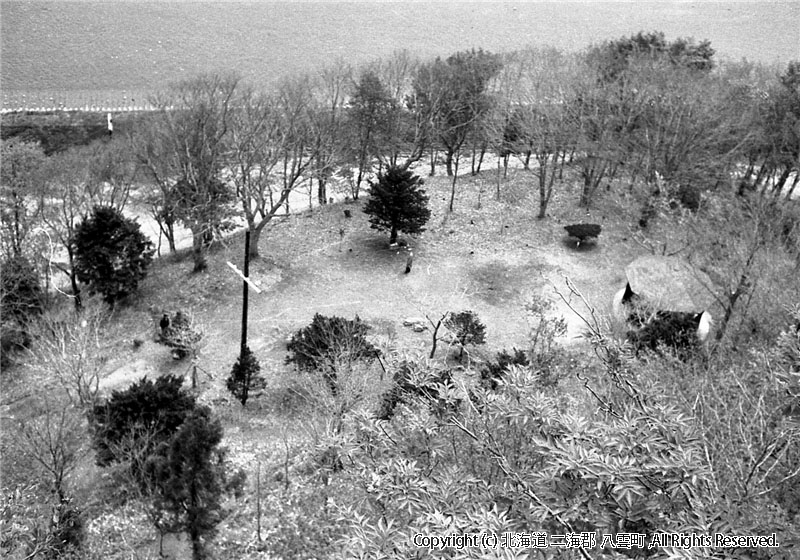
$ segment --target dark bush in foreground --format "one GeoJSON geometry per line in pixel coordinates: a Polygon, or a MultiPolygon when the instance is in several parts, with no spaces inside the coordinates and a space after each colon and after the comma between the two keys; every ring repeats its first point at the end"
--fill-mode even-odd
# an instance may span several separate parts
{"type": "MultiPolygon", "coordinates": [[[[160,377],[154,381],[144,377],[123,391],[114,391],[108,401],[95,406],[91,413],[94,427],[93,445],[97,453],[96,461],[99,466],[106,466],[112,463],[131,460],[133,454],[143,457],[152,452],[158,444],[165,442],[176,432],[196,405],[195,397],[183,389],[183,379],[170,374],[160,377]]],[[[136,470],[137,465],[130,465],[136,470]]]]}

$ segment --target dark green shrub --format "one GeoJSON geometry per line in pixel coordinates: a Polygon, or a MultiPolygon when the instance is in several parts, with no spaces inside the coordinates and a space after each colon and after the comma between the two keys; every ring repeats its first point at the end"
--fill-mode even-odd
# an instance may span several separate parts
{"type": "Polygon", "coordinates": [[[141,280],[145,277],[154,253],[152,244],[140,230],[138,223],[123,216],[119,210],[109,207],[96,206],[91,216],[87,217],[79,224],[71,241],[75,252],[75,271],[79,281],[88,284],[90,292],[100,293],[108,303],[113,303],[135,292],[141,280]]]}
{"type": "Polygon", "coordinates": [[[142,481],[140,471],[147,456],[160,444],[168,440],[180,427],[196,406],[195,397],[183,389],[183,378],[168,374],[153,381],[144,377],[123,391],[114,391],[109,400],[94,407],[90,414],[93,425],[93,446],[97,452],[96,461],[99,466],[107,466],[115,462],[131,461],[131,468],[136,479],[142,481]]]}
{"type": "Polygon", "coordinates": [[[681,357],[687,357],[699,349],[699,341],[697,335],[698,319],[695,313],[657,311],[654,316],[639,329],[630,331],[627,336],[637,351],[645,350],[656,351],[663,345],[677,352],[681,357]]]}
{"type": "Polygon", "coordinates": [[[694,212],[699,210],[702,198],[700,189],[694,186],[686,184],[681,184],[678,189],[677,195],[678,199],[682,206],[694,212]]]}
{"type": "Polygon", "coordinates": [[[600,234],[603,228],[598,224],[571,224],[563,227],[567,232],[568,236],[577,239],[577,246],[589,240],[596,239],[600,234]]]}
{"type": "Polygon", "coordinates": [[[380,404],[376,413],[376,418],[383,420],[390,420],[394,415],[397,405],[403,402],[408,402],[414,398],[420,398],[429,403],[432,411],[436,414],[441,414],[453,408],[448,406],[445,400],[441,398],[439,388],[444,385],[452,384],[452,372],[447,369],[433,371],[418,383],[414,383],[411,363],[403,361],[393,375],[393,386],[382,396],[380,404]]]}
{"type": "Polygon", "coordinates": [[[504,376],[509,366],[514,365],[525,367],[530,366],[530,361],[524,351],[513,348],[513,354],[508,353],[505,349],[498,353],[496,357],[496,362],[489,362],[480,370],[480,384],[487,389],[496,390],[499,385],[498,381],[504,376]]]}
{"type": "Polygon", "coordinates": [[[333,392],[336,393],[336,370],[341,365],[360,360],[370,361],[378,357],[381,353],[365,338],[370,326],[363,323],[357,315],[353,321],[336,316],[328,317],[316,313],[311,324],[295,333],[286,347],[291,353],[286,359],[286,363],[293,363],[300,369],[306,371],[321,371],[333,392]]]}

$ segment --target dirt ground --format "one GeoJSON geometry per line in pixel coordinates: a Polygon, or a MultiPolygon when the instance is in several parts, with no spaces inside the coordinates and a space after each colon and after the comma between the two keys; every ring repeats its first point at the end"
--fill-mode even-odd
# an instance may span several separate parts
{"type": "MultiPolygon", "coordinates": [[[[430,331],[416,332],[402,325],[404,319],[429,317],[435,321],[448,311],[474,310],[487,327],[487,351],[526,346],[529,327],[524,306],[534,296],[553,302],[552,315],[565,317],[569,329],[561,343],[579,344],[585,324],[558,294],[558,290],[586,317],[590,311],[566,287],[568,277],[601,317],[607,313],[613,293],[624,284],[623,267],[645,250],[630,241],[626,223],[613,201],[602,200],[589,211],[576,206],[577,192],[556,192],[546,220],[536,220],[535,178],[528,172],[513,169],[501,186],[501,201],[495,200],[496,179],[493,171],[474,177],[466,175],[459,179],[454,213],[447,213],[449,178],[443,177],[426,178],[433,215],[424,234],[405,238],[414,254],[412,273],[404,274],[408,249],[388,246],[388,234],[372,230],[358,200],[351,204],[340,203],[275,221],[263,234],[259,248],[262,257],[251,264],[251,279],[263,289],[260,294],[250,291],[248,342],[266,370],[281,366],[285,357],[285,343],[291,333],[310,323],[315,313],[348,317],[358,316],[372,326],[372,335],[407,351],[430,349],[430,331]],[[567,239],[563,224],[592,221],[604,225],[598,241],[577,247],[574,239],[567,239]],[[350,210],[352,218],[345,217],[344,209],[350,210]]],[[[162,369],[175,370],[180,364],[169,365],[167,350],[151,342],[152,317],[162,311],[187,310],[203,328],[205,343],[197,362],[209,382],[204,389],[217,397],[224,396],[224,378],[238,355],[241,321],[241,282],[226,263],[242,267],[242,235],[236,235],[211,254],[209,271],[192,276],[190,259],[162,258],[153,269],[137,305],[126,314],[124,334],[136,333],[146,344],[118,357],[119,367],[110,370],[103,383],[104,389],[119,388],[143,375],[155,375],[162,369]]]]}

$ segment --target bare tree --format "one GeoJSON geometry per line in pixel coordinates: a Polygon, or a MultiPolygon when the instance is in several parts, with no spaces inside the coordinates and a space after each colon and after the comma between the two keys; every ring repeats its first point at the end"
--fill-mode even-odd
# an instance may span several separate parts
{"type": "Polygon", "coordinates": [[[0,161],[0,227],[2,227],[2,250],[5,257],[19,257],[28,252],[32,232],[40,222],[40,194],[44,178],[42,171],[45,160],[44,152],[38,145],[24,142],[2,141],[2,157],[0,161]]]}
{"type": "Polygon", "coordinates": [[[58,503],[65,503],[68,498],[66,479],[76,466],[80,457],[79,453],[86,435],[84,421],[78,409],[68,402],[58,402],[50,396],[44,396],[31,407],[33,413],[30,418],[18,424],[14,434],[17,450],[28,460],[28,464],[41,468],[58,498],[58,503]]]}
{"type": "Polygon", "coordinates": [[[107,357],[103,351],[101,337],[107,316],[106,308],[101,301],[92,299],[88,302],[80,313],[76,311],[66,311],[60,314],[56,311],[51,312],[42,317],[37,324],[32,327],[32,339],[31,351],[34,368],[45,376],[45,382],[56,381],[66,393],[71,404],[87,410],[94,405],[98,396],[100,376],[107,357]]]}
{"type": "Polygon", "coordinates": [[[275,104],[278,114],[278,171],[281,179],[279,193],[288,214],[289,210],[289,194],[305,180],[313,169],[317,154],[322,147],[320,143],[316,142],[313,116],[317,110],[317,101],[314,96],[310,76],[304,75],[297,78],[286,79],[279,87],[275,99],[275,104]]]}
{"type": "Polygon", "coordinates": [[[281,118],[274,99],[249,89],[242,92],[237,99],[237,106],[232,115],[232,123],[228,146],[231,181],[235,187],[238,199],[251,234],[250,257],[254,259],[260,255],[258,250],[260,234],[278,210],[283,206],[291,191],[281,188],[273,172],[280,159],[282,138],[280,130],[281,118]]]}
{"type": "Polygon", "coordinates": [[[535,158],[536,166],[532,168],[526,166],[538,179],[539,203],[538,219],[544,218],[560,169],[564,164],[564,154],[574,143],[571,119],[567,108],[572,104],[576,65],[573,58],[555,50],[527,50],[520,58],[522,78],[517,88],[514,116],[524,149],[535,158]]]}
{"type": "MultiPolygon", "coordinates": [[[[128,138],[132,151],[136,158],[143,173],[151,181],[146,186],[143,195],[143,201],[159,227],[160,232],[167,240],[169,252],[176,252],[175,235],[175,227],[177,223],[175,194],[172,188],[174,180],[169,155],[164,151],[168,148],[159,139],[159,135],[157,131],[158,122],[149,122],[143,118],[137,124],[128,138]]],[[[159,252],[161,238],[159,237],[159,252]]]]}
{"type": "Polygon", "coordinates": [[[227,206],[232,197],[221,179],[226,160],[226,141],[230,131],[231,119],[239,78],[232,74],[226,75],[212,74],[201,76],[175,84],[165,92],[153,98],[152,103],[159,108],[158,117],[151,123],[153,127],[150,139],[156,146],[146,152],[154,161],[147,167],[161,172],[161,181],[167,180],[173,195],[171,207],[177,217],[192,232],[194,267],[195,273],[207,267],[204,250],[231,211],[227,206]]]}
{"type": "Polygon", "coordinates": [[[40,199],[39,205],[42,209],[42,218],[53,240],[57,241],[66,254],[67,259],[66,263],[51,258],[50,264],[68,276],[76,309],[81,309],[82,300],[76,272],[74,267],[75,255],[72,239],[76,228],[83,215],[89,211],[92,202],[86,188],[89,178],[88,170],[84,160],[74,151],[69,151],[54,155],[49,158],[46,172],[48,179],[39,195],[40,199]]]}
{"type": "Polygon", "coordinates": [[[312,174],[317,181],[317,199],[320,206],[327,203],[327,185],[330,178],[343,158],[343,146],[346,127],[345,125],[347,89],[352,79],[352,67],[340,60],[320,72],[314,83],[314,91],[316,99],[315,110],[312,114],[312,123],[314,134],[315,155],[312,174]]]}

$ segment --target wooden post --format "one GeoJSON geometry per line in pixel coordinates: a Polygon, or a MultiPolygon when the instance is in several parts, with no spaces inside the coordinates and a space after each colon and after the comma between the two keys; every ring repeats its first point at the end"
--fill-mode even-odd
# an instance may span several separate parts
{"type": "Polygon", "coordinates": [[[261,529],[261,490],[260,467],[260,460],[257,463],[257,536],[258,542],[262,542],[261,529]]]}

